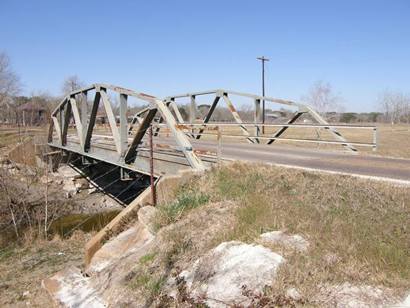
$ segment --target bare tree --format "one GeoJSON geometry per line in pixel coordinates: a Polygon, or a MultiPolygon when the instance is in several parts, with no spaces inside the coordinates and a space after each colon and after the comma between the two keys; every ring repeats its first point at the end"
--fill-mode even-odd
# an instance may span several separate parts
{"type": "Polygon", "coordinates": [[[19,78],[16,74],[11,68],[10,59],[6,53],[0,51],[0,101],[1,111],[2,115],[0,120],[10,122],[11,118],[15,116],[15,107],[13,101],[13,96],[17,95],[20,89],[20,83],[19,78]]]}
{"type": "Polygon", "coordinates": [[[81,81],[77,75],[73,75],[66,78],[63,83],[62,90],[63,94],[66,95],[71,92],[73,91],[81,88],[84,87],[84,82],[81,81]]]}
{"type": "Polygon", "coordinates": [[[378,103],[381,110],[384,114],[384,119],[392,124],[392,125],[397,123],[404,122],[410,123],[410,96],[403,93],[402,92],[386,90],[379,96],[378,103]]]}
{"type": "Polygon", "coordinates": [[[317,81],[310,89],[307,95],[302,97],[302,101],[306,102],[309,105],[324,116],[330,112],[338,112],[343,109],[341,103],[341,98],[333,93],[332,87],[329,82],[317,81]]]}
{"type": "Polygon", "coordinates": [[[19,92],[20,88],[20,82],[18,77],[15,72],[11,69],[10,59],[6,53],[0,51],[0,103],[7,97],[14,96],[19,92]]]}

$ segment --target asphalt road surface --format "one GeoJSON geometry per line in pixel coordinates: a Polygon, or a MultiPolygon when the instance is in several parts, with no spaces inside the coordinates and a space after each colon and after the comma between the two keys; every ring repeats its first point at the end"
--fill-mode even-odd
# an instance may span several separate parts
{"type": "MultiPolygon", "coordinates": [[[[366,177],[377,177],[383,179],[387,179],[406,182],[410,182],[410,159],[406,159],[383,157],[375,155],[365,155],[341,152],[310,149],[287,146],[283,146],[278,144],[266,145],[259,144],[231,143],[223,142],[221,149],[221,153],[222,157],[228,159],[241,160],[270,163],[294,167],[349,174],[366,177]]],[[[216,152],[216,143],[205,141],[191,141],[195,150],[216,152]]]]}

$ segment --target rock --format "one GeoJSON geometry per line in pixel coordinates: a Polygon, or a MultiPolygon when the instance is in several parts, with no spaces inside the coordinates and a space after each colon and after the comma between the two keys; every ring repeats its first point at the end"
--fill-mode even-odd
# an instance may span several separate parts
{"type": "Polygon", "coordinates": [[[99,308],[107,307],[106,303],[97,295],[97,291],[90,284],[90,279],[82,275],[81,270],[72,266],[57,273],[52,277],[42,281],[42,287],[46,289],[53,298],[62,306],[71,307],[86,308],[90,307],[99,308]]]}
{"type": "Polygon", "coordinates": [[[394,300],[387,289],[380,288],[366,285],[354,285],[346,282],[338,285],[323,286],[321,291],[317,298],[319,302],[325,302],[329,304],[329,306],[342,308],[379,307],[386,307],[390,303],[394,302],[394,300]]]}
{"type": "Polygon", "coordinates": [[[154,224],[154,218],[156,214],[159,210],[152,206],[142,206],[138,211],[138,221],[146,227],[149,231],[153,233],[155,229],[154,224]]]}
{"type": "Polygon", "coordinates": [[[137,222],[135,225],[124,231],[114,238],[103,245],[93,256],[86,272],[91,275],[103,271],[107,267],[117,262],[126,255],[132,252],[140,251],[141,255],[144,254],[147,247],[154,237],[141,223],[137,222]]]}
{"type": "Polygon", "coordinates": [[[62,188],[65,191],[71,196],[76,193],[77,193],[77,188],[73,182],[74,181],[68,180],[70,181],[65,181],[62,188]]]}
{"type": "Polygon", "coordinates": [[[397,308],[395,307],[400,308],[398,307],[403,308],[410,308],[410,292],[407,297],[401,302],[400,303],[389,306],[392,308],[397,308]]]}
{"type": "Polygon", "coordinates": [[[329,253],[323,256],[323,260],[327,266],[331,267],[332,266],[333,266],[339,262],[340,262],[341,258],[336,254],[332,253],[329,253]]]}
{"type": "Polygon", "coordinates": [[[120,207],[118,202],[110,198],[106,198],[108,199],[104,199],[103,203],[105,208],[110,208],[115,209],[122,208],[120,207]]]}
{"type": "Polygon", "coordinates": [[[78,190],[87,189],[89,188],[89,183],[86,179],[83,178],[75,180],[75,184],[74,184],[75,186],[78,190]]]}
{"type": "Polygon", "coordinates": [[[263,242],[270,244],[280,244],[286,246],[286,247],[295,249],[301,251],[305,251],[307,250],[309,246],[309,242],[306,241],[302,236],[298,235],[288,235],[286,234],[282,231],[271,231],[273,232],[269,232],[261,234],[260,237],[263,242]]]}
{"type": "Polygon", "coordinates": [[[41,182],[39,183],[45,184],[49,184],[53,182],[53,179],[51,177],[43,176],[42,176],[39,181],[41,182]]]}
{"type": "Polygon", "coordinates": [[[74,178],[74,177],[79,174],[73,169],[67,165],[63,165],[58,168],[57,173],[61,175],[62,177],[67,178],[74,178]]]}
{"type": "Polygon", "coordinates": [[[237,305],[245,306],[250,303],[250,299],[243,295],[243,288],[257,292],[262,292],[264,287],[271,284],[275,277],[279,265],[285,261],[283,257],[260,245],[251,245],[236,241],[222,243],[199,259],[193,264],[191,268],[180,273],[179,278],[185,280],[188,293],[192,298],[203,299],[209,307],[221,307],[237,305]]]}
{"type": "Polygon", "coordinates": [[[296,301],[300,300],[301,299],[301,295],[300,294],[297,290],[298,289],[292,288],[291,288],[286,291],[286,295],[290,298],[296,301]]]}

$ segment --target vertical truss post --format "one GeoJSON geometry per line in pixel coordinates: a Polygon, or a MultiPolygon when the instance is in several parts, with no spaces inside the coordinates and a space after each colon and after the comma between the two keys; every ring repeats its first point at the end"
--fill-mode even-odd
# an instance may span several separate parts
{"type": "Polygon", "coordinates": [[[128,96],[124,94],[120,94],[120,136],[121,154],[123,155],[127,149],[128,144],[127,123],[127,100],[128,96]]]}
{"type": "MultiPolygon", "coordinates": [[[[159,126],[155,128],[154,136],[157,137],[159,135],[160,127],[161,126],[159,126]]],[[[158,124],[162,124],[164,120],[163,119],[161,116],[158,121],[158,124]]]]}
{"type": "Polygon", "coordinates": [[[150,181],[151,189],[152,205],[155,206],[156,206],[157,201],[156,194],[155,182],[154,177],[154,160],[153,141],[153,131],[152,124],[150,124],[149,129],[149,137],[150,157],[150,181]]]}
{"type": "Polygon", "coordinates": [[[196,118],[196,104],[195,95],[191,95],[190,98],[190,109],[189,118],[190,124],[194,124],[194,122],[196,118]]]}
{"type": "MultiPolygon", "coordinates": [[[[54,129],[55,128],[58,140],[58,143],[61,147],[62,143],[62,135],[60,125],[56,116],[52,116],[52,121],[54,129]]],[[[51,141],[48,142],[52,142],[52,130],[50,135],[49,133],[49,138],[51,138],[51,141]]],[[[51,123],[50,126],[51,128],[51,123]]]]}
{"type": "Polygon", "coordinates": [[[67,143],[67,136],[69,125],[71,113],[71,106],[70,102],[67,101],[65,105],[65,111],[63,108],[63,114],[64,120],[63,118],[64,124],[63,122],[62,137],[62,144],[64,147],[67,143]]]}
{"type": "Polygon", "coordinates": [[[59,109],[59,116],[60,138],[61,145],[63,145],[63,135],[64,117],[64,112],[65,104],[64,106],[65,99],[64,101],[61,105],[59,109]]]}
{"type": "Polygon", "coordinates": [[[54,121],[53,117],[54,119],[53,115],[52,118],[49,124],[47,139],[48,143],[51,143],[53,139],[53,131],[54,125],[54,121]]]}
{"type": "MultiPolygon", "coordinates": [[[[189,120],[190,124],[194,124],[194,123],[196,119],[196,104],[195,95],[191,95],[190,98],[190,105],[189,120]]],[[[194,128],[192,126],[191,131],[192,137],[196,138],[195,137],[194,132],[194,128]]]]}
{"type": "MultiPolygon", "coordinates": [[[[255,109],[254,114],[255,132],[255,136],[259,136],[260,134],[260,130],[259,123],[261,123],[261,103],[260,99],[255,99],[255,109]]],[[[259,144],[259,139],[257,139],[256,140],[259,144]]]]}
{"type": "Polygon", "coordinates": [[[90,143],[93,130],[95,123],[98,110],[99,106],[100,99],[101,97],[99,92],[96,92],[95,95],[91,111],[89,122],[87,127],[87,131],[85,136],[84,145],[84,152],[88,152],[90,148],[90,143]]]}
{"type": "Polygon", "coordinates": [[[88,119],[88,111],[87,96],[87,92],[82,92],[81,95],[81,121],[83,129],[83,140],[85,140],[87,123],[88,119]]]}
{"type": "Polygon", "coordinates": [[[371,150],[376,151],[377,149],[377,127],[374,127],[373,130],[373,149],[371,150]]]}

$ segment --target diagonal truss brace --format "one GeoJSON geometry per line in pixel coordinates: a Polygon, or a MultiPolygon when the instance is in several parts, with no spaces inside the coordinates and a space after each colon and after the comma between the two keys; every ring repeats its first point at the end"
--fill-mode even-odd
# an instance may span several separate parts
{"type": "Polygon", "coordinates": [[[157,108],[150,108],[140,124],[136,133],[125,155],[125,163],[130,164],[134,162],[136,158],[137,154],[137,149],[153,120],[157,112],[157,108]]]}
{"type": "MultiPolygon", "coordinates": [[[[267,140],[267,144],[271,144],[285,132],[289,127],[290,126],[283,126],[272,135],[272,139],[267,140]]],[[[294,114],[294,116],[285,124],[292,124],[296,122],[304,113],[305,112],[299,112],[299,111],[294,114]]]]}

